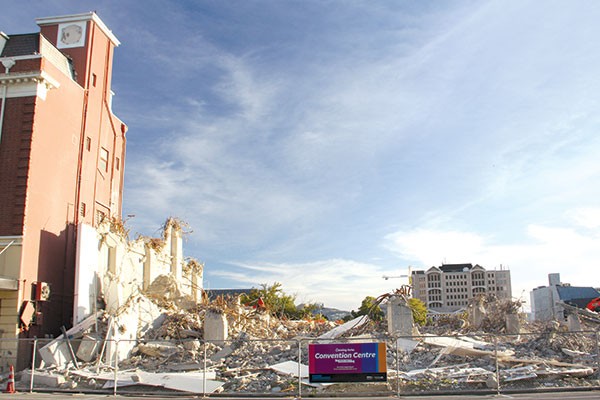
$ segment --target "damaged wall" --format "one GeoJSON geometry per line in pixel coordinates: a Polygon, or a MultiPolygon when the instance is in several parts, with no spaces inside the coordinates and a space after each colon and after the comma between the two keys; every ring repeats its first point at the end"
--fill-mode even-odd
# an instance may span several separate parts
{"type": "Polygon", "coordinates": [[[184,261],[181,224],[171,218],[165,223],[162,238],[151,238],[141,237],[133,241],[127,240],[127,232],[120,221],[106,219],[97,229],[84,223],[78,226],[78,239],[74,309],[74,322],[78,323],[101,308],[113,314],[135,294],[149,289],[153,282],[168,277],[176,284],[178,293],[197,302],[201,301],[202,293],[203,265],[195,260],[184,261]]]}

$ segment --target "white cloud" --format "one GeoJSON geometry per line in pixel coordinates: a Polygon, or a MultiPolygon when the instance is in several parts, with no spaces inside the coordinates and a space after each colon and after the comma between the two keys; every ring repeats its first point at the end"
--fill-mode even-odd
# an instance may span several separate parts
{"type": "Polygon", "coordinates": [[[597,267],[600,256],[600,230],[580,232],[576,226],[554,227],[531,224],[526,229],[527,239],[519,243],[498,243],[491,237],[485,237],[473,232],[451,231],[432,229],[419,229],[408,231],[401,231],[388,235],[386,245],[390,250],[395,252],[402,258],[410,261],[425,269],[433,265],[440,265],[442,261],[446,263],[468,263],[479,264],[491,269],[498,268],[502,265],[511,269],[511,273],[514,297],[520,297],[525,293],[524,300],[529,300],[529,292],[535,287],[546,284],[548,273],[561,273],[561,281],[582,286],[598,286],[599,282],[593,282],[594,275],[590,276],[590,270],[597,267]]]}
{"type": "MultiPolygon", "coordinates": [[[[292,16],[309,19],[313,28],[296,36],[260,35],[264,26],[247,22],[214,32],[192,22],[183,6],[170,11],[167,18],[186,33],[162,38],[146,27],[135,46],[152,43],[141,52],[156,75],[158,104],[140,117],[159,143],[153,154],[129,159],[126,195],[138,215],[151,214],[161,222],[165,215],[179,215],[198,231],[199,255],[214,248],[220,256],[232,251],[239,260],[265,260],[262,264],[242,262],[250,276],[233,271],[214,271],[231,282],[252,284],[281,281],[285,289],[354,309],[364,296],[381,294],[382,274],[398,275],[387,267],[351,261],[370,259],[379,248],[345,248],[348,227],[357,228],[352,242],[378,242],[367,235],[389,231],[388,226],[420,226],[386,236],[386,250],[398,256],[401,264],[427,267],[445,262],[473,262],[492,268],[507,264],[513,272],[514,295],[546,282],[548,272],[563,272],[563,279],[577,283],[578,274],[598,256],[596,233],[588,231],[600,227],[598,211],[582,208],[583,200],[600,196],[598,152],[600,139],[596,136],[600,56],[592,47],[598,12],[572,7],[567,13],[560,7],[493,1],[478,5],[460,3],[424,11],[417,7],[408,18],[403,7],[344,7],[343,13],[313,15],[286,8],[269,9],[280,23],[292,16]],[[300,263],[318,245],[322,261],[300,263]],[[577,225],[560,226],[565,217],[577,225]],[[239,30],[258,36],[239,37],[239,30]],[[356,287],[355,275],[366,285],[356,287]],[[378,18],[357,18],[366,13],[378,18]],[[347,293],[360,293],[354,301],[347,293]]],[[[230,9],[220,17],[236,19],[238,10],[230,9]]],[[[154,140],[144,132],[136,143],[154,140]]]]}
{"type": "Polygon", "coordinates": [[[570,211],[566,214],[575,223],[580,226],[591,229],[595,229],[600,228],[600,208],[595,208],[587,207],[585,208],[578,208],[570,211]]]}
{"type": "Polygon", "coordinates": [[[341,259],[330,259],[304,263],[283,263],[279,264],[271,263],[236,264],[243,270],[239,272],[225,271],[215,271],[211,274],[226,277],[246,286],[255,286],[262,283],[271,284],[275,282],[280,282],[285,292],[291,294],[298,294],[296,303],[311,302],[324,302],[327,307],[335,307],[346,310],[357,309],[366,295],[375,297],[389,292],[407,281],[397,280],[384,280],[383,275],[398,275],[398,270],[388,270],[376,265],[341,259]]]}

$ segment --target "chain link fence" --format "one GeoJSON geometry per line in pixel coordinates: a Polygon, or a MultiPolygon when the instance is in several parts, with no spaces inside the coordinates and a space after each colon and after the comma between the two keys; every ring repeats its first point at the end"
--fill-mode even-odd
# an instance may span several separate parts
{"type": "MultiPolygon", "coordinates": [[[[533,390],[600,389],[599,369],[600,361],[598,332],[553,332],[513,335],[493,335],[489,334],[440,336],[428,335],[406,337],[370,336],[325,340],[312,338],[278,339],[257,339],[243,335],[235,340],[207,341],[197,338],[149,341],[103,340],[88,337],[53,340],[47,339],[20,339],[19,348],[29,349],[30,362],[20,363],[29,366],[15,372],[17,390],[34,392],[51,391],[168,396],[197,394],[205,396],[238,395],[281,397],[398,396],[439,393],[506,393],[533,390]],[[309,375],[309,345],[317,343],[373,343],[385,343],[385,360],[387,379],[380,382],[310,383],[309,375]]],[[[16,347],[5,339],[0,345],[16,347]]],[[[2,384],[6,387],[8,376],[4,372],[2,384]]]]}

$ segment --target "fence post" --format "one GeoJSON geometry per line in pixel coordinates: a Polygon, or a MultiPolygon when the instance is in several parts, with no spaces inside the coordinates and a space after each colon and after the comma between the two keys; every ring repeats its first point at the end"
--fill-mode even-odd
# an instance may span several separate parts
{"type": "Polygon", "coordinates": [[[117,394],[118,378],[117,373],[118,375],[118,350],[119,340],[116,340],[115,343],[114,365],[114,381],[113,396],[116,396],[117,394]]]}
{"type": "Polygon", "coordinates": [[[400,338],[396,337],[394,338],[395,342],[395,346],[396,362],[396,374],[397,394],[396,392],[397,397],[400,397],[400,384],[399,363],[399,346],[398,342],[400,338]]]}
{"type": "Polygon", "coordinates": [[[202,394],[203,392],[203,397],[206,397],[206,384],[207,364],[207,345],[206,341],[203,341],[203,387],[202,394]]]}
{"type": "Polygon", "coordinates": [[[301,387],[302,383],[301,359],[302,352],[301,351],[301,347],[302,341],[298,339],[298,399],[301,399],[302,395],[302,391],[301,387]]]}
{"type": "Polygon", "coordinates": [[[36,359],[37,343],[38,341],[37,337],[34,337],[33,350],[32,358],[31,371],[30,385],[29,392],[31,393],[33,392],[34,380],[35,369],[36,359]]]}
{"type": "Polygon", "coordinates": [[[600,376],[600,344],[599,340],[600,340],[599,332],[597,331],[595,331],[595,339],[596,344],[595,348],[597,356],[596,359],[596,367],[597,375],[600,376]]]}
{"type": "Polygon", "coordinates": [[[500,377],[499,372],[498,351],[498,337],[495,335],[493,335],[494,339],[494,350],[495,368],[496,384],[497,394],[499,397],[500,393],[500,377]]]}

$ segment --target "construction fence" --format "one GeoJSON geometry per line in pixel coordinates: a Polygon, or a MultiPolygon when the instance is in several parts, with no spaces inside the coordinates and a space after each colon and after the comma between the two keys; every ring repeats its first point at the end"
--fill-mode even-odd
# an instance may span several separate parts
{"type": "MultiPolygon", "coordinates": [[[[234,340],[212,342],[194,338],[149,341],[101,340],[86,336],[82,338],[36,339],[21,340],[19,346],[28,346],[31,350],[30,367],[15,372],[16,390],[34,392],[51,391],[151,395],[201,395],[205,396],[244,395],[311,397],[389,395],[394,396],[440,393],[480,392],[485,393],[506,393],[514,391],[600,388],[599,370],[600,360],[598,332],[546,332],[531,334],[509,335],[488,334],[440,336],[428,335],[404,337],[370,336],[328,340],[311,338],[261,340],[242,336],[234,340]],[[382,343],[386,347],[377,357],[383,365],[385,379],[375,382],[310,382],[308,365],[317,361],[309,359],[309,345],[328,344],[382,343]]],[[[15,343],[1,340],[0,347],[14,347],[15,343]]],[[[7,373],[2,384],[7,385],[7,373]]]]}

